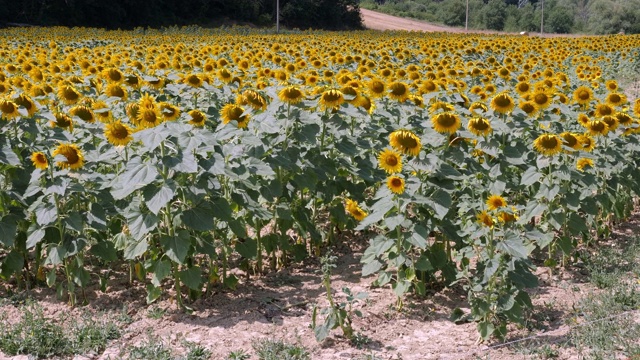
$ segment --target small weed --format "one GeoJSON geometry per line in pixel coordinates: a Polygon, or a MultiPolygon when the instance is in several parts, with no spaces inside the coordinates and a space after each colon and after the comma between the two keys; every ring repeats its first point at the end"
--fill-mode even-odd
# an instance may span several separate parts
{"type": "Polygon", "coordinates": [[[149,308],[147,312],[147,317],[149,318],[158,320],[163,318],[166,314],[166,309],[163,309],[157,306],[152,306],[154,307],[149,308]]]}
{"type": "Polygon", "coordinates": [[[191,342],[185,342],[184,344],[187,348],[187,352],[185,360],[206,360],[211,358],[212,354],[210,350],[205,347],[195,343],[191,342]]]}
{"type": "Polygon", "coordinates": [[[171,352],[164,344],[161,340],[149,333],[147,341],[140,344],[129,349],[129,359],[146,360],[172,360],[173,358],[171,352]]]}
{"type": "Polygon", "coordinates": [[[359,349],[363,348],[367,344],[371,343],[371,339],[367,336],[363,334],[356,332],[352,338],[351,340],[351,344],[355,347],[359,349]]]}
{"type": "Polygon", "coordinates": [[[227,355],[226,360],[246,360],[250,359],[251,356],[241,349],[241,350],[232,351],[227,355]]]}
{"type": "Polygon", "coordinates": [[[259,360],[306,360],[311,359],[310,355],[304,347],[297,345],[288,344],[279,340],[274,340],[264,339],[253,343],[253,348],[257,355],[259,360]]]}

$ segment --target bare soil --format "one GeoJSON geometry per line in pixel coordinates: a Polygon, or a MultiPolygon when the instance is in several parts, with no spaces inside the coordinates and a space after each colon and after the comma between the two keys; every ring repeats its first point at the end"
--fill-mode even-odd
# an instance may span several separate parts
{"type": "MultiPolygon", "coordinates": [[[[167,291],[157,303],[150,305],[145,304],[144,284],[136,282],[131,286],[124,271],[113,277],[106,293],[90,288],[86,293],[89,304],[83,307],[70,308],[65,301],[57,299],[53,289],[43,288],[32,290],[31,295],[43,309],[45,314],[52,319],[69,319],[88,312],[97,317],[117,319],[124,313],[131,317],[131,322],[123,328],[124,336],[108,345],[105,353],[76,359],[127,359],[127,349],[147,341],[150,333],[155,334],[170,348],[179,353],[185,351],[184,340],[197,343],[210,349],[213,354],[212,359],[223,359],[232,351],[244,350],[252,355],[252,343],[261,339],[278,339],[304,346],[311,354],[313,359],[365,359],[365,355],[375,355],[377,359],[528,359],[533,357],[523,355],[519,346],[502,346],[499,342],[477,343],[478,337],[474,323],[455,324],[448,319],[452,310],[459,307],[468,312],[465,293],[458,287],[435,291],[425,298],[407,297],[402,311],[395,309],[396,298],[389,287],[372,288],[373,277],[361,278],[359,260],[366,245],[365,239],[344,234],[334,249],[339,258],[332,280],[332,287],[339,298],[345,295],[339,290],[346,286],[354,293],[362,291],[369,293],[369,299],[356,306],[365,316],[354,318],[354,329],[369,339],[368,343],[357,346],[350,344],[337,329],[322,343],[317,342],[310,327],[313,305],[326,306],[327,302],[317,261],[310,261],[240,283],[236,292],[220,288],[212,294],[191,304],[195,312],[187,314],[177,310],[170,284],[166,284],[167,291]],[[148,316],[153,309],[164,311],[159,319],[148,316]]],[[[513,341],[534,335],[539,346],[566,341],[574,304],[589,293],[596,291],[579,268],[559,272],[539,266],[536,272],[541,281],[541,286],[530,291],[535,306],[529,329],[512,327],[508,340],[513,341]]],[[[635,215],[633,219],[618,228],[611,240],[615,247],[616,241],[634,234],[640,215],[635,215]]],[[[0,309],[12,322],[21,319],[20,307],[5,300],[0,309]]],[[[580,359],[579,354],[570,348],[560,348],[560,359],[580,359]]],[[[0,298],[7,297],[6,288],[0,288],[0,298]]],[[[11,359],[0,352],[0,359],[11,359]]],[[[28,359],[25,355],[14,359],[28,359]]]]}

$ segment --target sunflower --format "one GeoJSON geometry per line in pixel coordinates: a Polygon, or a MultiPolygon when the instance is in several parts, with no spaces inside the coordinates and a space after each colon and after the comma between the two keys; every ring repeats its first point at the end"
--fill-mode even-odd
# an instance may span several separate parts
{"type": "Polygon", "coordinates": [[[53,127],[58,127],[72,131],[73,129],[73,122],[72,118],[65,114],[60,112],[56,112],[54,115],[55,119],[55,121],[51,121],[50,124],[53,127]]]}
{"type": "Polygon", "coordinates": [[[451,112],[455,110],[455,106],[451,104],[443,101],[435,101],[430,105],[429,109],[430,113],[433,113],[438,111],[441,110],[445,112],[451,112]]]}
{"type": "Polygon", "coordinates": [[[597,119],[589,122],[586,127],[588,131],[589,134],[594,136],[605,135],[609,132],[609,127],[606,122],[597,119]]]}
{"type": "Polygon", "coordinates": [[[503,223],[513,222],[519,219],[519,218],[516,213],[516,209],[515,207],[511,207],[511,211],[509,212],[505,211],[501,211],[498,215],[498,220],[503,223]]]}
{"type": "Polygon", "coordinates": [[[406,101],[410,97],[409,87],[405,83],[401,82],[392,82],[388,87],[388,96],[392,99],[402,102],[406,101]]]}
{"type": "Polygon", "coordinates": [[[181,112],[180,108],[172,104],[166,102],[162,102],[158,104],[159,108],[160,111],[165,121],[173,121],[175,120],[180,116],[181,112]]]}
{"type": "Polygon", "coordinates": [[[618,90],[618,85],[616,81],[614,80],[610,80],[605,83],[607,85],[605,85],[607,89],[608,90],[612,92],[616,92],[614,91],[618,90]]]}
{"type": "Polygon", "coordinates": [[[613,107],[609,105],[606,103],[598,103],[596,106],[595,115],[598,117],[613,115],[614,111],[613,107]]]}
{"type": "Polygon", "coordinates": [[[485,136],[492,132],[492,128],[489,120],[485,118],[479,117],[475,117],[470,119],[467,125],[467,129],[472,133],[477,136],[485,136]]]}
{"type": "Polygon", "coordinates": [[[125,78],[124,77],[123,73],[119,70],[115,68],[111,68],[103,70],[102,75],[105,80],[110,83],[119,83],[123,82],[125,78]]]}
{"type": "Polygon", "coordinates": [[[221,113],[222,122],[225,124],[235,120],[238,123],[238,127],[241,128],[245,127],[249,119],[249,115],[245,113],[245,109],[237,104],[230,103],[226,105],[222,108],[221,113]]]}
{"type": "Polygon", "coordinates": [[[538,108],[535,103],[536,102],[530,101],[524,101],[519,104],[518,107],[528,115],[531,116],[535,114],[538,110],[538,108]]]}
{"type": "Polygon", "coordinates": [[[156,101],[154,97],[147,93],[145,93],[139,100],[138,102],[139,108],[148,108],[152,109],[156,107],[156,101]]]}
{"type": "Polygon", "coordinates": [[[578,115],[578,119],[577,120],[579,124],[585,127],[586,127],[591,120],[586,114],[582,113],[578,115]]]}
{"type": "Polygon", "coordinates": [[[138,127],[143,128],[151,128],[156,126],[163,122],[163,117],[159,110],[155,107],[150,108],[148,107],[141,107],[137,115],[136,122],[138,127]]]}
{"type": "Polygon", "coordinates": [[[397,130],[391,133],[389,138],[391,146],[398,151],[402,153],[411,155],[416,156],[419,154],[421,147],[421,142],[419,137],[412,132],[408,130],[397,130]]]}
{"type": "Polygon", "coordinates": [[[583,148],[583,147],[580,141],[580,137],[579,134],[577,134],[569,132],[564,132],[560,134],[560,136],[563,140],[563,145],[573,149],[575,150],[579,150],[583,148]]]}
{"type": "Polygon", "coordinates": [[[17,105],[26,109],[29,117],[33,116],[36,112],[37,108],[34,102],[30,97],[23,93],[13,99],[16,105],[17,105]]]}
{"type": "Polygon", "coordinates": [[[486,202],[486,204],[488,208],[488,210],[496,210],[502,207],[508,206],[506,201],[502,196],[493,194],[494,195],[490,195],[486,202]]]}
{"type": "Polygon", "coordinates": [[[73,86],[67,85],[63,85],[59,87],[57,94],[59,98],[64,104],[68,105],[72,105],[77,103],[81,99],[81,95],[73,86]]]}
{"type": "Polygon", "coordinates": [[[238,105],[247,105],[251,106],[254,110],[262,110],[262,111],[266,110],[267,106],[265,99],[255,90],[247,89],[240,96],[238,100],[238,105]]]}
{"type": "Polygon", "coordinates": [[[552,101],[552,97],[550,95],[543,91],[538,91],[532,94],[531,100],[539,110],[541,110],[546,108],[550,106],[552,101]]]}
{"type": "Polygon", "coordinates": [[[4,100],[0,100],[0,112],[3,114],[1,115],[3,119],[8,120],[13,119],[21,115],[18,111],[18,106],[14,101],[3,99],[4,100]]]}
{"type": "Polygon", "coordinates": [[[405,188],[405,180],[402,178],[398,176],[389,176],[386,183],[388,188],[392,192],[396,194],[401,194],[404,192],[405,188]]]}
{"type": "Polygon", "coordinates": [[[73,170],[78,169],[82,167],[84,163],[84,157],[81,150],[74,144],[59,144],[52,154],[54,158],[59,155],[65,156],[66,160],[64,161],[60,161],[56,162],[56,166],[64,169],[69,168],[73,170]]]}
{"type": "Polygon", "coordinates": [[[284,102],[290,104],[295,104],[300,102],[304,99],[305,95],[302,90],[295,86],[289,86],[282,89],[278,94],[279,99],[284,102]]]}
{"type": "Polygon", "coordinates": [[[484,113],[488,111],[488,107],[483,103],[478,101],[470,104],[469,109],[469,111],[474,112],[476,111],[474,110],[480,110],[478,111],[484,113]]]}
{"type": "Polygon", "coordinates": [[[633,123],[634,119],[629,115],[623,112],[618,112],[614,115],[618,122],[619,124],[626,127],[630,126],[633,123]]]}
{"type": "Polygon", "coordinates": [[[95,115],[93,111],[88,107],[83,105],[76,105],[69,110],[69,112],[72,116],[76,116],[82,120],[86,122],[92,123],[95,122],[95,115]]]}
{"type": "Polygon", "coordinates": [[[318,103],[321,110],[335,109],[345,102],[344,96],[342,92],[336,89],[330,89],[323,92],[320,97],[318,103]]]}
{"type": "Polygon", "coordinates": [[[102,122],[106,123],[112,120],[112,113],[110,109],[106,103],[102,101],[98,101],[94,103],[93,102],[92,108],[98,119],[102,122]]]}
{"type": "Polygon", "coordinates": [[[461,121],[458,115],[452,112],[446,112],[435,115],[431,119],[434,130],[440,133],[445,133],[452,134],[456,132],[461,126],[461,121]]]}
{"type": "Polygon", "coordinates": [[[595,148],[596,144],[596,142],[594,138],[587,134],[583,134],[585,135],[580,136],[580,142],[582,145],[582,150],[586,152],[590,152],[595,148]]]}
{"type": "Polygon", "coordinates": [[[476,215],[477,222],[487,227],[493,227],[494,223],[494,221],[490,215],[485,211],[482,211],[476,215]]]}
{"type": "Polygon", "coordinates": [[[127,94],[128,96],[126,89],[121,86],[120,84],[116,83],[112,83],[107,86],[105,93],[108,97],[116,97],[126,101],[127,99],[127,94]]]}
{"type": "Polygon", "coordinates": [[[593,160],[588,158],[579,158],[576,163],[576,167],[580,172],[584,171],[584,168],[588,166],[589,167],[593,168],[594,164],[593,160]]]}
{"type": "Polygon", "coordinates": [[[618,128],[619,124],[618,120],[616,117],[608,115],[601,117],[601,121],[605,122],[608,126],[609,131],[613,131],[618,128]]]}
{"type": "Polygon", "coordinates": [[[515,87],[516,91],[519,95],[523,97],[528,94],[531,90],[531,87],[529,83],[525,81],[520,81],[522,82],[517,83],[515,87]]]}
{"type": "Polygon", "coordinates": [[[345,207],[347,211],[352,216],[356,219],[356,220],[361,221],[368,215],[358,204],[358,203],[353,200],[347,198],[346,202],[345,207]]]}
{"type": "Polygon", "coordinates": [[[228,84],[232,82],[233,80],[233,75],[225,68],[220,68],[216,73],[217,78],[224,83],[228,84]]]}
{"type": "Polygon", "coordinates": [[[559,153],[562,149],[562,141],[557,135],[553,134],[543,134],[534,140],[534,148],[540,153],[547,156],[551,156],[559,153]]]}
{"type": "Polygon", "coordinates": [[[627,98],[625,94],[613,92],[607,95],[606,100],[605,99],[606,103],[607,104],[613,107],[621,106],[627,102],[627,98]]]}
{"type": "Polygon", "coordinates": [[[134,89],[138,89],[141,87],[142,83],[141,79],[138,75],[134,74],[130,75],[125,76],[125,83],[129,86],[134,89]]]}
{"type": "Polygon", "coordinates": [[[189,119],[189,124],[194,125],[192,126],[203,127],[205,122],[206,120],[207,122],[207,114],[206,114],[200,110],[192,110],[188,112],[190,120],[189,119]]]}
{"type": "Polygon", "coordinates": [[[378,98],[383,97],[386,89],[386,85],[383,81],[376,78],[373,78],[367,84],[366,83],[369,95],[373,98],[378,98]]]}
{"type": "Polygon", "coordinates": [[[640,97],[638,100],[637,98],[634,104],[633,110],[634,114],[638,117],[640,117],[640,97]]]}
{"type": "Polygon", "coordinates": [[[196,74],[190,74],[183,78],[183,82],[188,85],[194,88],[198,88],[202,87],[203,83],[203,81],[202,77],[196,74]]]}
{"type": "Polygon", "coordinates": [[[499,113],[504,114],[511,112],[515,106],[514,102],[510,95],[504,92],[503,92],[494,96],[491,101],[490,106],[494,111],[499,113]]]}
{"type": "Polygon", "coordinates": [[[421,83],[419,89],[420,93],[424,94],[434,92],[439,90],[439,83],[433,80],[429,79],[430,80],[426,80],[421,83]]]}
{"type": "Polygon", "coordinates": [[[401,156],[399,153],[392,149],[385,148],[384,150],[380,152],[378,158],[379,162],[379,166],[389,174],[398,173],[402,170],[402,161],[401,156]]]}
{"type": "Polygon", "coordinates": [[[33,152],[30,158],[34,166],[39,169],[46,169],[48,166],[48,160],[46,156],[43,152],[33,152]]]}
{"type": "Polygon", "coordinates": [[[132,136],[132,131],[130,127],[124,124],[123,125],[119,119],[118,121],[110,123],[105,126],[104,134],[108,141],[110,143],[116,146],[126,145],[133,140],[132,136]]]}
{"type": "Polygon", "coordinates": [[[573,97],[576,102],[577,103],[582,105],[587,104],[594,98],[592,89],[586,86],[579,86],[573,93],[573,97]]]}

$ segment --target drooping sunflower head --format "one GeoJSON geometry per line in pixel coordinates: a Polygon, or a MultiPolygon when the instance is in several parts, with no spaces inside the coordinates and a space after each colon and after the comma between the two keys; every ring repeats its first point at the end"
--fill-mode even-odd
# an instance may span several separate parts
{"type": "Polygon", "coordinates": [[[447,112],[451,112],[455,110],[455,106],[451,104],[443,101],[435,101],[430,105],[429,109],[430,113],[435,113],[441,111],[447,112]]]}
{"type": "Polygon", "coordinates": [[[122,86],[118,83],[112,83],[107,86],[105,93],[108,97],[116,97],[121,99],[122,100],[126,100],[127,98],[127,90],[122,86]]]}
{"type": "Polygon", "coordinates": [[[401,194],[404,192],[405,188],[405,181],[402,177],[396,176],[389,176],[387,180],[386,184],[390,191],[396,194],[401,194]]]}
{"type": "Polygon", "coordinates": [[[482,211],[476,215],[477,222],[482,225],[490,228],[494,226],[494,221],[490,214],[489,215],[486,211],[482,211]]]}
{"type": "Polygon", "coordinates": [[[470,104],[469,109],[469,111],[477,113],[484,113],[488,111],[488,107],[483,103],[478,101],[470,104]]]}
{"type": "Polygon", "coordinates": [[[38,169],[46,169],[48,166],[48,160],[46,156],[43,152],[33,152],[31,156],[31,160],[34,166],[38,169]]]}
{"type": "Polygon", "coordinates": [[[618,128],[619,124],[618,119],[614,116],[608,115],[601,117],[601,121],[602,121],[608,125],[608,127],[609,131],[613,131],[618,128]]]}
{"type": "Polygon", "coordinates": [[[576,167],[579,171],[583,172],[586,167],[588,167],[593,168],[594,164],[593,160],[589,158],[579,158],[576,162],[576,167]]]}
{"type": "Polygon", "coordinates": [[[580,141],[580,137],[579,134],[577,134],[569,132],[564,132],[560,134],[560,136],[563,140],[563,145],[575,150],[579,150],[582,149],[582,145],[580,141]]]}
{"type": "Polygon", "coordinates": [[[413,156],[417,156],[420,152],[421,148],[421,142],[420,138],[411,131],[402,129],[403,130],[397,130],[391,133],[389,138],[391,146],[396,150],[404,154],[408,154],[413,156]]]}
{"type": "Polygon", "coordinates": [[[165,121],[174,121],[180,116],[181,112],[180,108],[172,104],[166,102],[162,102],[157,105],[159,105],[159,109],[165,121]]]}
{"type": "Polygon", "coordinates": [[[93,111],[88,107],[83,105],[76,105],[69,110],[69,112],[72,116],[76,116],[82,120],[86,122],[92,123],[95,122],[95,115],[93,111]]]}
{"type": "Polygon", "coordinates": [[[622,93],[612,92],[607,95],[606,100],[606,104],[611,105],[609,106],[616,107],[621,106],[627,103],[627,99],[626,95],[622,93]]]}
{"type": "Polygon", "coordinates": [[[137,119],[140,109],[140,107],[138,103],[130,103],[126,105],[125,110],[126,113],[129,118],[129,119],[133,124],[137,124],[138,119],[137,119]]]}
{"type": "Polygon", "coordinates": [[[107,82],[112,83],[120,83],[124,81],[124,76],[122,72],[119,69],[115,68],[109,68],[104,70],[103,69],[102,75],[107,82]]]}
{"type": "Polygon", "coordinates": [[[6,120],[11,120],[21,115],[18,111],[18,105],[13,101],[5,99],[1,99],[3,100],[0,100],[0,110],[2,118],[6,120]]]}
{"type": "Polygon", "coordinates": [[[245,110],[243,107],[236,104],[231,103],[226,105],[222,108],[221,113],[222,122],[225,124],[235,120],[238,124],[238,128],[243,128],[247,125],[249,118],[249,114],[245,114],[245,110]]]}
{"type": "Polygon", "coordinates": [[[389,84],[388,89],[388,97],[392,99],[400,102],[404,102],[409,98],[410,94],[410,89],[405,83],[396,81],[389,84]]]}
{"type": "Polygon", "coordinates": [[[142,80],[139,76],[135,74],[130,74],[132,75],[127,75],[125,78],[125,83],[129,86],[134,89],[138,89],[140,88],[142,84],[142,80]]]}
{"type": "Polygon", "coordinates": [[[54,114],[55,120],[56,121],[51,121],[50,124],[53,127],[58,127],[72,131],[73,129],[73,121],[71,117],[61,112],[57,112],[54,114]]]}
{"type": "Polygon", "coordinates": [[[342,92],[336,89],[330,89],[323,92],[322,93],[318,101],[318,106],[319,104],[320,109],[324,110],[335,109],[337,108],[345,102],[344,96],[342,92]]]}
{"type": "Polygon", "coordinates": [[[606,103],[599,103],[596,105],[596,109],[595,114],[597,117],[601,117],[613,115],[614,111],[613,107],[609,105],[606,103]]]}
{"type": "Polygon", "coordinates": [[[506,201],[502,196],[494,194],[493,194],[491,195],[490,195],[486,202],[486,203],[488,210],[492,211],[507,206],[507,202],[506,201]]]}
{"type": "Polygon", "coordinates": [[[27,95],[23,93],[22,93],[13,99],[16,105],[17,105],[26,109],[24,110],[27,110],[28,116],[29,117],[33,116],[36,112],[37,108],[34,101],[27,95]]]}
{"type": "Polygon", "coordinates": [[[190,119],[188,123],[198,127],[203,127],[205,123],[207,118],[206,114],[203,111],[195,109],[188,112],[188,114],[190,119]]]}
{"type": "Polygon", "coordinates": [[[420,85],[419,89],[420,93],[424,94],[434,92],[439,90],[439,84],[436,80],[428,79],[423,81],[420,85]]]}
{"type": "Polygon", "coordinates": [[[534,147],[540,154],[548,156],[552,156],[559,153],[562,149],[562,140],[557,135],[553,134],[543,134],[534,140],[534,147]]]}
{"type": "Polygon", "coordinates": [[[132,131],[130,127],[122,123],[118,120],[110,123],[105,126],[104,134],[108,141],[110,143],[116,146],[122,146],[126,145],[133,140],[132,135],[132,131]]]}
{"type": "Polygon", "coordinates": [[[239,105],[247,105],[251,106],[254,110],[262,110],[262,111],[266,110],[267,105],[265,100],[261,94],[254,90],[248,89],[243,92],[239,98],[239,105]]]}
{"type": "Polygon", "coordinates": [[[389,174],[399,173],[402,169],[402,159],[400,154],[394,150],[387,148],[380,152],[378,158],[379,162],[379,166],[389,174]]]}
{"type": "Polygon", "coordinates": [[[519,104],[518,107],[528,115],[531,116],[533,115],[539,110],[534,101],[524,101],[519,104]]]}
{"type": "Polygon", "coordinates": [[[59,99],[65,104],[68,105],[72,105],[77,103],[81,99],[81,95],[73,86],[67,85],[63,85],[59,87],[57,95],[58,94],[59,99]]]}
{"type": "Polygon", "coordinates": [[[492,128],[489,120],[485,118],[481,117],[474,117],[468,121],[467,128],[468,130],[475,135],[480,136],[486,136],[492,132],[492,128]]]}
{"type": "Polygon", "coordinates": [[[506,114],[512,111],[515,106],[514,101],[508,93],[503,92],[494,96],[491,101],[490,106],[494,111],[502,114],[506,114]]]}
{"type": "Polygon", "coordinates": [[[203,86],[203,81],[202,77],[197,74],[190,74],[185,77],[184,76],[183,82],[188,85],[195,88],[199,88],[203,86]]]}
{"type": "Polygon", "coordinates": [[[580,138],[580,142],[582,145],[582,150],[586,152],[590,152],[594,149],[596,145],[596,141],[593,137],[588,134],[583,134],[580,138]]]}
{"type": "Polygon", "coordinates": [[[278,94],[279,99],[284,102],[290,104],[296,104],[304,100],[305,95],[303,91],[298,87],[294,85],[283,88],[278,94]]]}
{"type": "Polygon", "coordinates": [[[452,134],[456,132],[461,126],[461,121],[458,115],[452,112],[444,112],[433,116],[431,120],[434,130],[440,133],[445,133],[452,134]]]}
{"type": "Polygon", "coordinates": [[[368,215],[366,211],[365,211],[360,207],[356,201],[349,199],[347,199],[345,203],[345,208],[349,214],[357,220],[357,221],[361,221],[368,215]]]}
{"type": "Polygon", "coordinates": [[[369,95],[373,98],[378,98],[383,97],[385,93],[386,87],[385,83],[381,80],[375,78],[371,80],[367,83],[367,87],[369,95]]]}
{"type": "Polygon", "coordinates": [[[517,214],[517,211],[515,207],[510,207],[512,208],[508,211],[501,211],[498,215],[498,220],[503,223],[508,223],[516,221],[520,218],[517,214]]]}
{"type": "Polygon", "coordinates": [[[68,144],[64,143],[59,145],[53,152],[52,154],[54,158],[59,155],[63,156],[65,160],[60,161],[56,162],[56,166],[64,169],[68,168],[74,170],[81,168],[84,164],[84,157],[82,152],[77,145],[73,144],[68,144]]]}
{"type": "Polygon", "coordinates": [[[618,112],[614,115],[620,125],[627,127],[633,124],[634,120],[631,116],[626,113],[622,112],[618,112]]]}
{"type": "Polygon", "coordinates": [[[609,127],[606,122],[605,122],[601,120],[597,119],[589,122],[586,127],[588,131],[589,134],[595,136],[602,136],[607,134],[609,130],[609,127]]]}
{"type": "Polygon", "coordinates": [[[96,101],[91,105],[93,110],[96,115],[97,119],[98,119],[102,122],[106,123],[111,121],[112,119],[112,113],[109,107],[105,102],[101,101],[96,101]]]}

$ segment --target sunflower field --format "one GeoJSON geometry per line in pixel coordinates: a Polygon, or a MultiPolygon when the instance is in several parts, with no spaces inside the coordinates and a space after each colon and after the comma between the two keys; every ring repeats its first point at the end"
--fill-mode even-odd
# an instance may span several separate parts
{"type": "Polygon", "coordinates": [[[247,29],[209,30],[194,28],[124,32],[92,29],[32,28],[3,30],[0,34],[0,278],[18,287],[49,286],[72,305],[83,301],[86,287],[106,289],[112,270],[126,268],[131,278],[146,283],[148,303],[171,291],[180,307],[220,286],[234,289],[240,281],[232,270],[240,267],[248,274],[260,274],[324,253],[326,247],[357,230],[370,240],[362,259],[362,276],[376,276],[376,286],[389,286],[400,305],[408,293],[420,296],[456,284],[467,289],[472,318],[482,338],[505,336],[508,323],[521,323],[531,302],[525,289],[536,287],[535,264],[570,267],[579,249],[607,236],[612,222],[629,216],[640,193],[640,101],[621,88],[620,74],[639,74],[640,36],[546,38],[497,35],[390,32],[299,32],[279,35],[247,29]]]}

